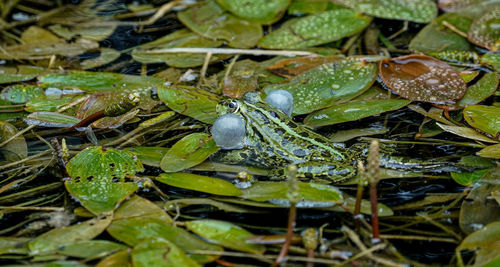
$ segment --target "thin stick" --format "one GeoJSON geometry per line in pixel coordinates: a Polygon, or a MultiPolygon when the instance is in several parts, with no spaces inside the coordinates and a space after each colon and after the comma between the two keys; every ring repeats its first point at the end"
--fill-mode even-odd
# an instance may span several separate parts
{"type": "Polygon", "coordinates": [[[0,206],[0,210],[25,210],[44,211],[64,211],[64,208],[56,207],[31,207],[13,206],[0,206]]]}
{"type": "Polygon", "coordinates": [[[450,30],[463,37],[466,38],[468,37],[467,34],[461,31],[452,24],[446,21],[442,21],[442,25],[450,29],[450,30]]]}
{"type": "Polygon", "coordinates": [[[178,1],[172,1],[161,6],[156,12],[156,13],[147,20],[143,22],[139,22],[138,25],[143,26],[145,26],[153,24],[159,19],[162,17],[180,2],[178,1]]]}
{"type": "Polygon", "coordinates": [[[456,244],[459,242],[455,239],[451,238],[445,238],[428,236],[424,236],[406,235],[395,235],[387,234],[384,234],[380,235],[381,238],[390,239],[413,240],[422,240],[426,241],[443,242],[452,243],[456,244]]]}
{"type": "Polygon", "coordinates": [[[249,49],[243,49],[221,48],[167,48],[165,49],[161,49],[146,51],[143,53],[150,54],[178,53],[198,53],[205,54],[210,52],[213,54],[235,54],[258,55],[272,55],[291,56],[289,57],[297,56],[301,56],[316,55],[315,53],[306,51],[282,50],[271,50],[249,49]]]}
{"type": "Polygon", "coordinates": [[[199,84],[200,86],[205,79],[206,74],[210,61],[210,60],[212,56],[212,52],[207,52],[205,57],[204,62],[200,71],[200,78],[198,82],[198,86],[199,84]]]}

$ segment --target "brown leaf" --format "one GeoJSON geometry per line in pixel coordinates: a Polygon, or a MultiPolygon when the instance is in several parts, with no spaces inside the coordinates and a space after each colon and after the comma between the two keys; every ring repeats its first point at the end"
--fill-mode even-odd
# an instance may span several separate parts
{"type": "Polygon", "coordinates": [[[402,97],[414,101],[418,101],[429,102],[438,104],[449,103],[453,103],[458,99],[462,98],[465,93],[467,88],[465,83],[458,73],[447,64],[434,58],[423,55],[410,55],[401,57],[389,59],[385,59],[380,62],[380,75],[385,85],[391,90],[402,97]]]}
{"type": "Polygon", "coordinates": [[[279,61],[273,65],[266,68],[273,73],[284,77],[289,78],[293,77],[310,69],[323,64],[333,62],[342,59],[342,57],[338,56],[319,57],[315,56],[314,57],[309,56],[305,57],[299,57],[286,59],[279,61]]]}

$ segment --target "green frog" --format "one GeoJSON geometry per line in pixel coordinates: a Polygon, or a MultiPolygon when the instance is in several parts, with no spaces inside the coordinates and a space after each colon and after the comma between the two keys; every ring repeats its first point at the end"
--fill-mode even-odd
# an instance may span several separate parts
{"type": "Polygon", "coordinates": [[[242,149],[222,150],[214,155],[212,160],[231,164],[247,164],[271,169],[270,177],[275,178],[284,178],[284,167],[294,163],[297,167],[297,178],[304,181],[318,181],[324,183],[340,183],[356,176],[356,160],[359,156],[360,151],[345,148],[342,144],[334,143],[327,138],[294,121],[284,113],[263,101],[258,93],[246,93],[243,100],[236,99],[224,101],[217,106],[219,115],[234,114],[241,116],[245,122],[246,136],[242,149]]]}

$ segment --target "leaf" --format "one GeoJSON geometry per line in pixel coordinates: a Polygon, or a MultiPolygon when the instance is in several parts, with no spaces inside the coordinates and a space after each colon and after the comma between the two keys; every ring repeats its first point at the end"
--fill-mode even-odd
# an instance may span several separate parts
{"type": "Polygon", "coordinates": [[[39,112],[35,112],[28,115],[24,120],[28,125],[35,125],[43,127],[55,127],[59,128],[70,127],[79,122],[81,120],[75,117],[55,112],[41,111],[39,112]]]}
{"type": "Polygon", "coordinates": [[[173,145],[161,160],[160,166],[163,171],[168,172],[175,172],[183,170],[196,165],[202,162],[220,149],[210,135],[205,133],[193,133],[183,138],[173,145]]]}
{"type": "Polygon", "coordinates": [[[212,124],[217,118],[216,107],[219,100],[217,95],[197,88],[192,86],[176,85],[172,85],[168,86],[158,86],[158,96],[169,108],[181,114],[188,116],[206,123],[212,124]]]}
{"type": "Polygon", "coordinates": [[[483,64],[490,65],[492,68],[498,72],[500,72],[500,54],[492,53],[487,53],[483,55],[480,60],[482,65],[483,64]]]}
{"type": "Polygon", "coordinates": [[[254,235],[253,234],[238,226],[228,222],[215,220],[205,219],[207,220],[200,220],[186,221],[185,223],[188,229],[200,236],[214,243],[230,249],[256,254],[263,254],[266,248],[262,245],[248,243],[246,239],[254,235]]]}
{"type": "Polygon", "coordinates": [[[268,67],[266,69],[273,73],[284,77],[291,78],[317,66],[342,60],[344,58],[339,55],[337,56],[328,56],[324,57],[320,56],[313,56],[299,57],[283,59],[268,67]]]}
{"type": "Polygon", "coordinates": [[[467,88],[465,83],[458,73],[447,64],[432,57],[421,55],[410,55],[401,57],[389,59],[385,59],[380,62],[380,74],[385,85],[391,90],[402,97],[414,101],[421,101],[441,104],[444,103],[454,103],[456,99],[462,98],[467,88]]]}
{"type": "Polygon", "coordinates": [[[86,240],[90,240],[102,233],[111,222],[112,217],[109,216],[102,219],[93,219],[67,227],[56,228],[36,237],[35,239],[28,244],[30,255],[44,255],[53,253],[62,246],[68,245],[86,240]]]}
{"type": "MultiPolygon", "coordinates": [[[[337,203],[342,203],[343,201],[342,193],[336,188],[332,186],[319,184],[298,182],[298,194],[301,202],[297,203],[298,208],[302,205],[309,205],[313,206],[315,204],[325,206],[331,206],[337,203]]],[[[262,201],[279,200],[281,204],[289,203],[287,194],[288,190],[288,183],[278,182],[256,182],[250,187],[242,190],[244,199],[248,199],[258,201],[262,201]]]]}
{"type": "Polygon", "coordinates": [[[466,32],[467,32],[472,21],[470,18],[454,13],[448,13],[440,16],[424,27],[410,42],[409,46],[410,50],[426,53],[445,51],[467,51],[472,48],[467,39],[450,30],[450,29],[443,25],[443,22],[446,22],[466,32]]]}
{"type": "Polygon", "coordinates": [[[35,112],[48,111],[53,112],[57,110],[63,106],[70,103],[75,100],[77,96],[71,95],[43,95],[45,96],[40,96],[32,98],[26,103],[25,111],[31,112],[35,112]]]}
{"type": "MultiPolygon", "coordinates": [[[[28,151],[27,144],[22,134],[12,140],[8,143],[1,147],[0,148],[0,152],[3,156],[7,162],[14,162],[26,158],[28,155],[28,151]]],[[[19,131],[13,125],[7,122],[0,120],[0,143],[1,143],[9,139],[19,131]]]]}
{"type": "Polygon", "coordinates": [[[497,145],[491,145],[484,148],[477,152],[477,155],[488,158],[500,159],[500,144],[495,144],[497,145]]]}
{"type": "Polygon", "coordinates": [[[188,28],[201,36],[212,39],[220,39],[228,41],[229,46],[237,48],[250,48],[256,45],[257,41],[262,37],[262,26],[258,23],[240,19],[226,12],[213,0],[210,0],[200,5],[194,6],[177,14],[178,19],[188,28]]]}
{"type": "MultiPolygon", "coordinates": [[[[163,238],[172,242],[180,248],[184,250],[204,250],[217,252],[224,250],[219,246],[208,243],[196,237],[185,230],[172,224],[172,220],[168,214],[159,207],[155,205],[151,202],[143,198],[137,196],[133,196],[127,201],[123,203],[115,212],[113,221],[107,229],[108,233],[115,238],[131,246],[135,246],[146,238],[154,238],[158,237],[163,238]]],[[[218,256],[202,255],[193,254],[189,256],[200,263],[210,262],[218,258],[218,256]]]]}
{"type": "Polygon", "coordinates": [[[478,4],[484,1],[485,0],[438,0],[438,4],[440,9],[444,10],[446,12],[450,12],[459,10],[472,4],[478,4]]]}
{"type": "Polygon", "coordinates": [[[493,94],[496,90],[499,84],[498,73],[496,72],[488,72],[490,73],[485,73],[483,77],[477,82],[473,85],[468,88],[463,98],[458,101],[457,105],[461,107],[478,104],[479,103],[493,94]]]}
{"type": "Polygon", "coordinates": [[[338,62],[326,64],[313,68],[293,78],[289,83],[273,85],[268,86],[264,89],[267,94],[272,91],[279,90],[285,90],[290,92],[294,99],[294,114],[306,114],[319,109],[330,106],[337,102],[346,101],[360,94],[365,90],[369,88],[375,80],[377,75],[377,69],[374,64],[366,63],[355,60],[344,60],[338,62]]]}
{"type": "Polygon", "coordinates": [[[485,47],[492,51],[496,51],[500,50],[500,29],[498,26],[500,14],[500,5],[495,5],[479,18],[473,22],[469,30],[468,35],[468,39],[473,43],[479,46],[485,47]]]}
{"type": "Polygon", "coordinates": [[[79,39],[78,41],[72,43],[68,43],[64,41],[61,41],[49,43],[29,43],[17,45],[8,46],[4,47],[0,52],[0,59],[11,60],[27,59],[48,58],[53,55],[67,56],[70,57],[79,55],[84,53],[89,50],[97,49],[99,46],[97,42],[79,39]]]}
{"type": "Polygon", "coordinates": [[[497,143],[498,141],[491,139],[486,136],[485,136],[470,128],[466,127],[453,126],[449,125],[445,125],[438,123],[437,124],[438,126],[444,130],[463,137],[475,140],[487,142],[492,143],[497,143]]]}
{"type": "Polygon", "coordinates": [[[406,20],[419,23],[426,23],[431,21],[437,14],[437,7],[434,1],[428,0],[338,0],[334,1],[350,7],[357,11],[364,13],[371,16],[389,19],[406,20]]]}
{"type": "Polygon", "coordinates": [[[105,65],[119,58],[121,54],[120,52],[114,49],[108,48],[100,48],[99,51],[100,53],[98,57],[84,60],[80,62],[80,65],[82,69],[90,69],[105,65]]]}
{"type": "MultiPolygon", "coordinates": [[[[195,67],[203,65],[206,56],[205,54],[189,53],[179,53],[151,54],[147,52],[150,50],[172,48],[189,47],[212,48],[217,47],[223,44],[223,41],[219,40],[213,40],[213,38],[206,38],[201,36],[186,29],[181,29],[148,43],[142,44],[132,51],[132,56],[135,60],[145,64],[154,63],[159,63],[163,62],[172,67],[182,68],[195,67]]],[[[213,55],[210,59],[210,63],[217,62],[232,55],[213,55]]]]}
{"type": "Polygon", "coordinates": [[[472,250],[476,250],[476,255],[475,262],[474,266],[495,266],[494,264],[490,265],[485,265],[488,263],[492,263],[494,259],[498,263],[498,252],[500,249],[500,239],[497,237],[500,236],[500,222],[496,221],[498,222],[493,222],[487,225],[466,237],[462,242],[457,248],[457,251],[466,250],[464,249],[472,250]]]}
{"type": "Polygon", "coordinates": [[[133,266],[136,267],[147,267],[151,266],[166,267],[168,266],[175,267],[179,266],[192,267],[200,266],[185,254],[185,252],[173,243],[163,238],[158,237],[156,238],[148,238],[143,240],[134,247],[131,254],[133,266]]]}
{"type": "Polygon", "coordinates": [[[483,170],[478,170],[470,172],[469,171],[465,171],[460,173],[455,172],[451,172],[451,177],[459,184],[465,186],[471,186],[484,176],[484,175],[491,170],[488,169],[481,169],[483,170]]]}
{"type": "Polygon", "coordinates": [[[464,118],[468,124],[477,129],[478,129],[487,134],[493,139],[498,140],[500,135],[500,107],[480,105],[470,105],[463,110],[463,114],[464,118]]]}
{"type": "Polygon", "coordinates": [[[306,14],[312,14],[321,12],[326,10],[329,4],[329,0],[295,0],[289,5],[288,10],[288,14],[291,15],[298,15],[298,16],[306,14]]]}
{"type": "Polygon", "coordinates": [[[168,148],[162,147],[132,147],[128,148],[125,148],[124,151],[130,151],[134,153],[138,157],[142,164],[143,164],[156,167],[160,167],[160,164],[161,160],[164,156],[168,150],[168,148]]]}
{"type": "Polygon", "coordinates": [[[347,103],[328,108],[311,113],[304,119],[304,123],[309,126],[314,127],[329,125],[350,121],[355,121],[367,117],[402,108],[410,103],[408,100],[394,99],[388,100],[371,100],[352,102],[347,103]]]}
{"type": "Polygon", "coordinates": [[[87,259],[88,258],[92,258],[101,257],[117,251],[122,250],[127,248],[127,246],[113,242],[105,240],[87,240],[83,241],[78,241],[62,246],[57,249],[57,253],[68,256],[87,259]]]}
{"type": "Polygon", "coordinates": [[[104,267],[125,266],[131,266],[131,262],[130,255],[129,256],[130,251],[128,248],[127,250],[123,250],[119,252],[113,254],[105,258],[99,262],[96,266],[97,267],[104,267]]]}
{"type": "Polygon", "coordinates": [[[48,27],[51,31],[67,40],[70,40],[76,37],[79,37],[87,40],[99,42],[104,40],[108,38],[116,29],[117,25],[106,25],[100,26],[95,24],[90,26],[81,24],[70,27],[65,27],[59,24],[55,24],[48,27]]]}
{"type": "Polygon", "coordinates": [[[38,87],[39,86],[29,85],[17,84],[4,88],[1,93],[0,98],[1,99],[15,103],[25,103],[31,98],[39,96],[43,96],[44,94],[43,90],[38,87]]]}
{"type": "Polygon", "coordinates": [[[264,24],[270,24],[275,22],[279,20],[283,15],[291,1],[292,0],[224,0],[217,0],[218,3],[225,9],[229,11],[238,17],[252,21],[255,21],[264,24]]]}
{"type": "Polygon", "coordinates": [[[141,163],[133,153],[111,149],[104,150],[99,146],[88,148],[80,152],[67,163],[66,169],[71,179],[65,182],[66,189],[74,196],[80,200],[83,206],[95,214],[100,214],[105,212],[114,210],[120,202],[133,193],[138,189],[138,184],[131,182],[124,182],[125,175],[133,175],[138,171],[142,171],[143,167],[141,163]]]}
{"type": "Polygon", "coordinates": [[[157,181],[176,187],[203,192],[216,195],[229,196],[239,196],[242,194],[241,190],[231,183],[222,179],[204,176],[188,173],[165,173],[159,175],[156,179],[157,181]]]}
{"type": "Polygon", "coordinates": [[[15,67],[8,67],[0,66],[0,73],[3,75],[0,75],[0,84],[11,83],[30,80],[36,77],[40,74],[51,72],[48,69],[40,68],[41,67],[20,65],[15,67]]]}
{"type": "Polygon", "coordinates": [[[228,76],[224,78],[223,87],[223,94],[232,98],[240,98],[248,92],[255,91],[258,87],[258,79],[259,63],[248,59],[246,59],[237,62],[233,65],[228,76]]]}
{"type": "Polygon", "coordinates": [[[258,45],[264,48],[275,49],[293,49],[309,47],[332,42],[357,33],[363,30],[371,22],[371,18],[363,15],[352,10],[346,9],[337,9],[307,16],[302,18],[293,19],[286,22],[278,29],[267,35],[259,41],[258,45]]]}

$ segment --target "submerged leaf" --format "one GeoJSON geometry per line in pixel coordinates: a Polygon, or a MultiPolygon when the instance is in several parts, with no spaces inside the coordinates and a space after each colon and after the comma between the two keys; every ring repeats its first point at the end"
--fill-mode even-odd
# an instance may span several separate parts
{"type": "Polygon", "coordinates": [[[203,133],[193,133],[183,138],[171,147],[162,159],[160,165],[161,169],[166,172],[175,172],[183,170],[196,165],[202,162],[212,154],[218,151],[219,149],[215,142],[209,134],[203,133]]]}
{"type": "Polygon", "coordinates": [[[435,103],[454,103],[455,100],[459,99],[464,95],[467,88],[465,83],[458,73],[447,64],[432,57],[421,55],[411,55],[395,58],[382,60],[380,63],[380,74],[385,85],[391,90],[404,98],[414,101],[421,101],[435,103]]]}
{"type": "Polygon", "coordinates": [[[204,176],[188,173],[165,173],[160,175],[155,179],[158,181],[172,186],[190,190],[194,190],[211,194],[226,196],[237,196],[241,195],[241,190],[231,183],[222,179],[204,176]]]}
{"type": "Polygon", "coordinates": [[[479,46],[485,47],[492,51],[500,51],[500,29],[499,25],[500,11],[500,5],[496,5],[490,9],[478,19],[474,21],[469,30],[468,35],[468,39],[473,43],[479,46]]]}
{"type": "Polygon", "coordinates": [[[265,48],[278,49],[292,49],[309,47],[327,43],[341,39],[361,31],[371,22],[371,18],[358,13],[352,10],[346,9],[337,9],[287,21],[278,29],[267,35],[259,41],[258,45],[265,48]]]}
{"type": "Polygon", "coordinates": [[[112,149],[103,150],[100,146],[88,148],[82,151],[68,162],[66,169],[71,179],[65,182],[65,186],[70,193],[81,201],[83,206],[92,212],[96,214],[114,210],[119,203],[138,189],[138,184],[131,182],[124,182],[125,175],[133,175],[138,171],[143,170],[143,166],[134,154],[129,152],[112,149]]]}
{"type": "MultiPolygon", "coordinates": [[[[26,158],[28,155],[28,151],[27,144],[24,137],[21,135],[12,140],[8,143],[1,147],[0,148],[0,152],[3,156],[8,162],[12,162],[20,160],[26,158]]],[[[18,132],[16,128],[11,124],[7,122],[0,120],[0,143],[8,140],[18,132]]]]}
{"type": "Polygon", "coordinates": [[[172,242],[160,237],[156,237],[154,238],[148,238],[143,240],[134,247],[131,254],[133,266],[138,267],[147,267],[151,266],[166,267],[178,267],[176,266],[194,267],[199,266],[196,262],[187,256],[186,253],[172,242]]]}
{"type": "Polygon", "coordinates": [[[29,85],[17,84],[4,88],[1,93],[0,98],[1,99],[15,103],[25,103],[31,98],[44,95],[43,91],[40,87],[33,85],[29,85]]]}
{"type": "Polygon", "coordinates": [[[186,221],[185,223],[188,229],[212,242],[230,249],[247,252],[255,254],[263,254],[266,248],[262,245],[248,243],[246,239],[254,235],[253,234],[238,226],[228,222],[215,220],[195,220],[193,221],[186,221]]]}
{"type": "Polygon", "coordinates": [[[265,88],[266,93],[277,90],[285,90],[291,93],[294,99],[294,107],[293,112],[296,114],[306,114],[319,109],[330,106],[337,102],[346,101],[360,94],[365,90],[369,88],[376,79],[377,71],[376,65],[355,60],[343,60],[336,62],[322,65],[309,70],[293,78],[289,83],[272,85],[265,88]]]}
{"type": "Polygon", "coordinates": [[[236,62],[231,69],[229,74],[224,78],[223,85],[223,93],[228,96],[232,98],[240,98],[248,92],[255,91],[258,87],[259,63],[248,59],[236,62]]]}
{"type": "Polygon", "coordinates": [[[35,112],[28,115],[24,120],[28,125],[35,125],[43,127],[55,127],[59,128],[70,127],[79,122],[81,120],[75,117],[55,112],[39,111],[41,112],[35,112]]]}

